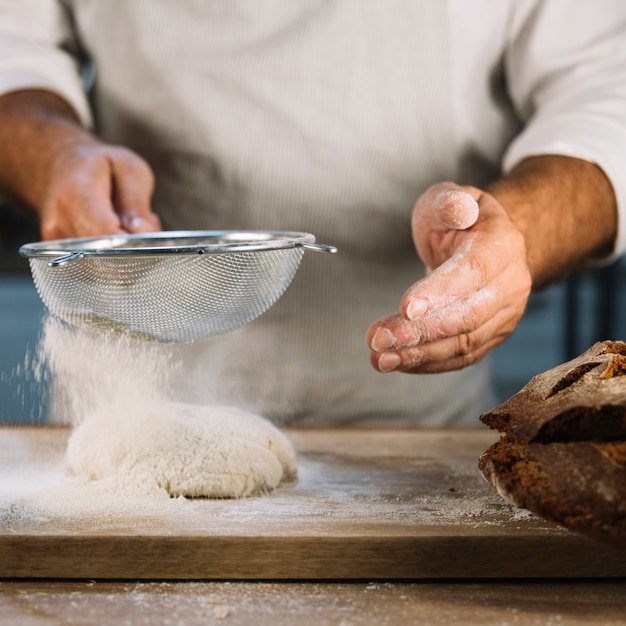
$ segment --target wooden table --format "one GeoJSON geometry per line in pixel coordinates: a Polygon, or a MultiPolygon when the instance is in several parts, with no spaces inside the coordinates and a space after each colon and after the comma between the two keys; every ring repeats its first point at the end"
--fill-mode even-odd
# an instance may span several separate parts
{"type": "Polygon", "coordinates": [[[83,490],[84,501],[67,509],[61,496],[80,492],[63,473],[63,454],[68,433],[65,429],[3,427],[0,436],[0,626],[112,625],[137,624],[192,626],[235,624],[245,626],[322,625],[353,626],[377,624],[556,626],[616,625],[626,623],[625,555],[551,525],[504,503],[482,479],[476,468],[477,458],[497,436],[486,429],[397,431],[287,430],[299,454],[300,480],[267,496],[238,500],[169,500],[128,504],[106,495],[96,502],[83,490]]]}
{"type": "Polygon", "coordinates": [[[121,498],[93,482],[76,484],[64,474],[63,460],[68,431],[61,428],[4,428],[0,432],[0,578],[223,580],[227,579],[314,580],[473,579],[570,577],[620,577],[626,575],[626,553],[581,537],[506,504],[483,480],[476,467],[478,457],[498,435],[482,428],[459,430],[287,430],[299,456],[299,480],[268,495],[236,500],[189,500],[182,498],[121,498]]]}
{"type": "Polygon", "coordinates": [[[616,581],[480,581],[437,581],[401,582],[397,581],[331,582],[242,581],[234,582],[197,581],[157,582],[103,581],[61,582],[23,581],[0,582],[0,626],[132,626],[136,625],[165,626],[396,626],[585,626],[623,626],[626,618],[626,584],[616,581]]]}

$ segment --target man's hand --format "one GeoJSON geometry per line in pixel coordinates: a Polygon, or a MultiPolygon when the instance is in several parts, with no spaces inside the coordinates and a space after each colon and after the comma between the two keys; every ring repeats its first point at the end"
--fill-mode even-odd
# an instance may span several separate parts
{"type": "Polygon", "coordinates": [[[399,313],[378,321],[367,330],[367,341],[371,350],[371,364],[381,372],[398,371],[416,373],[440,372],[458,369],[476,362],[511,333],[525,310],[532,283],[523,236],[494,197],[475,188],[443,183],[431,187],[418,201],[413,212],[412,229],[417,252],[428,268],[427,276],[410,287],[401,299],[399,313]]]}
{"type": "Polygon", "coordinates": [[[6,196],[35,211],[39,215],[41,234],[44,239],[54,239],[155,231],[161,228],[159,218],[151,211],[150,202],[153,189],[153,175],[147,163],[140,157],[126,148],[105,144],[83,128],[69,105],[56,95],[42,90],[25,90],[6,94],[0,98],[0,144],[3,148],[0,158],[0,189],[6,196]]]}
{"type": "Polygon", "coordinates": [[[53,164],[40,213],[41,232],[44,239],[95,236],[122,233],[138,233],[160,230],[159,218],[151,212],[150,201],[153,189],[153,175],[148,165],[137,155],[126,148],[108,145],[95,141],[91,143],[80,143],[65,148],[58,156],[53,164]]]}

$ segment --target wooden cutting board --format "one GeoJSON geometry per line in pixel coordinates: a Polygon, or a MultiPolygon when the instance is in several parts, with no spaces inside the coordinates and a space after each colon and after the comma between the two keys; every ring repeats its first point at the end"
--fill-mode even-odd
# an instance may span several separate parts
{"type": "Polygon", "coordinates": [[[299,479],[267,495],[235,500],[195,500],[147,497],[123,498],[92,482],[78,484],[64,473],[63,461],[68,432],[65,428],[32,427],[0,427],[0,577],[110,579],[366,579],[565,577],[603,577],[626,576],[626,554],[556,527],[504,502],[485,482],[477,469],[477,458],[498,436],[487,429],[407,430],[302,429],[285,431],[299,454],[299,479]]]}

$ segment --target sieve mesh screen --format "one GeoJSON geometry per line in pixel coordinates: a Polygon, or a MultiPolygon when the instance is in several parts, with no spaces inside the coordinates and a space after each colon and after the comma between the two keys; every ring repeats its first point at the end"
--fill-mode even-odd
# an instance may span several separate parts
{"type": "MultiPolygon", "coordinates": [[[[43,254],[41,244],[33,244],[20,251],[28,257],[34,282],[43,302],[53,314],[74,325],[121,330],[163,342],[186,342],[204,339],[230,331],[255,319],[279,299],[291,282],[300,264],[305,246],[332,252],[333,248],[312,243],[313,237],[306,234],[306,244],[286,245],[283,237],[278,248],[267,246],[254,249],[258,234],[248,249],[245,241],[239,241],[238,250],[229,251],[222,246],[216,254],[207,246],[183,254],[176,248],[172,254],[172,243],[176,243],[175,234],[170,234],[167,254],[155,247],[153,255],[145,244],[146,238],[141,238],[143,249],[116,250],[112,252],[84,249],[84,256],[66,263],[51,263],[49,249],[43,254]]],[[[185,243],[189,243],[190,235],[186,232],[185,243]]]]}

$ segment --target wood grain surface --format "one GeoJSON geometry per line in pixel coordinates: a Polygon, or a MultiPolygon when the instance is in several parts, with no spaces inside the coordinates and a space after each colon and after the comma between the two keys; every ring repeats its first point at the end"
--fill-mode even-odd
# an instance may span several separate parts
{"type": "Polygon", "coordinates": [[[476,468],[478,457],[498,436],[487,429],[409,430],[285,430],[298,452],[299,479],[269,494],[236,500],[186,499],[115,493],[94,482],[83,482],[66,475],[63,463],[67,429],[0,427],[0,578],[225,580],[462,579],[626,576],[625,553],[575,535],[505,503],[484,481],[476,468]]]}
{"type": "Polygon", "coordinates": [[[626,584],[617,580],[553,581],[516,581],[306,581],[302,582],[280,581],[42,581],[32,580],[0,581],[0,626],[113,626],[134,625],[167,626],[394,626],[402,625],[441,626],[623,626],[626,613],[626,584]]]}

